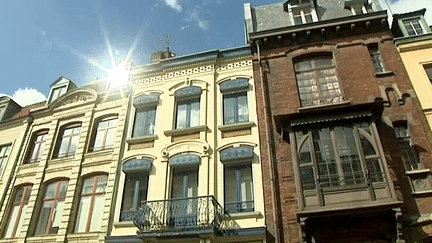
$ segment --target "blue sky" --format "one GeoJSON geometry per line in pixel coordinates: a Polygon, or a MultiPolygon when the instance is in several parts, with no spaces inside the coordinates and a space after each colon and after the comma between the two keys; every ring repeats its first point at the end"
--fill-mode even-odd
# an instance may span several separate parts
{"type": "MultiPolygon", "coordinates": [[[[106,68],[111,68],[110,56],[107,46],[107,39],[112,48],[115,59],[119,61],[125,58],[131,48],[135,46],[131,60],[136,64],[148,64],[150,52],[165,49],[165,43],[159,40],[166,34],[171,34],[171,50],[178,55],[182,55],[212,49],[221,49],[244,45],[243,14],[243,4],[247,1],[229,0],[110,0],[78,0],[72,1],[50,0],[19,0],[17,1],[0,1],[0,30],[2,34],[0,41],[0,70],[2,74],[0,92],[15,97],[20,104],[21,96],[35,95],[28,90],[37,89],[47,97],[49,90],[49,85],[61,76],[66,76],[79,86],[91,81],[94,77],[103,78],[107,74],[90,62],[95,62],[106,68]]],[[[394,4],[415,2],[414,7],[421,8],[420,2],[432,3],[432,0],[397,0],[394,4]]],[[[277,2],[270,0],[251,0],[250,3],[254,6],[277,2]]],[[[431,14],[429,9],[427,14],[431,14]]]]}

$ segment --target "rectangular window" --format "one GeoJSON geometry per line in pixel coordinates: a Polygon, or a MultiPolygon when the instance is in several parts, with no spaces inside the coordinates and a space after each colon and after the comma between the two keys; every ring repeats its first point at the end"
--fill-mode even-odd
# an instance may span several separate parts
{"type": "Polygon", "coordinates": [[[425,65],[424,68],[429,79],[432,85],[432,64],[428,64],[430,65],[425,65]]]}
{"type": "Polygon", "coordinates": [[[102,150],[113,148],[114,141],[116,128],[117,126],[117,117],[111,117],[100,120],[97,125],[96,132],[94,140],[94,143],[91,150],[93,151],[97,151],[102,150]]]}
{"type": "Polygon", "coordinates": [[[73,156],[75,153],[78,143],[79,136],[81,127],[80,125],[76,125],[68,127],[67,127],[62,130],[58,148],[57,158],[73,156]]]}
{"type": "Polygon", "coordinates": [[[147,200],[148,180],[149,177],[147,173],[141,174],[126,174],[125,184],[123,194],[122,209],[120,219],[120,221],[132,221],[131,213],[133,213],[141,207],[140,203],[147,200]]]}
{"type": "Polygon", "coordinates": [[[225,207],[225,211],[228,213],[243,212],[254,211],[253,183],[253,180],[251,164],[244,164],[246,165],[225,166],[224,173],[224,183],[225,207]]]}
{"type": "Polygon", "coordinates": [[[68,185],[68,181],[62,181],[58,182],[55,182],[48,185],[45,194],[43,202],[42,208],[39,213],[40,213],[38,223],[36,230],[35,235],[40,235],[57,234],[59,229],[62,217],[65,200],[68,185]]]}
{"type": "Polygon", "coordinates": [[[64,86],[60,86],[62,87],[57,87],[52,89],[50,98],[50,102],[54,101],[55,100],[61,96],[66,93],[66,88],[68,87],[64,86]]]}
{"type": "Polygon", "coordinates": [[[247,122],[249,119],[248,105],[247,98],[247,94],[246,92],[242,92],[240,93],[228,94],[224,94],[223,99],[223,108],[224,124],[230,124],[243,122],[247,122]]]}
{"type": "Polygon", "coordinates": [[[47,131],[44,131],[34,135],[30,150],[29,151],[28,157],[26,161],[26,163],[30,164],[31,163],[35,163],[39,162],[42,156],[46,141],[46,140],[48,133],[47,131]]]}
{"type": "Polygon", "coordinates": [[[305,58],[295,62],[294,66],[296,74],[297,84],[302,108],[303,107],[312,106],[342,102],[344,101],[342,90],[337,76],[335,67],[331,56],[319,56],[317,57],[305,58]]]}
{"type": "Polygon", "coordinates": [[[420,19],[416,18],[418,19],[403,20],[403,23],[406,30],[409,36],[411,36],[420,35],[424,33],[424,31],[420,22],[420,19]]]}
{"type": "Polygon", "coordinates": [[[156,106],[149,106],[151,107],[147,107],[137,108],[136,110],[134,122],[133,131],[132,137],[139,137],[151,135],[154,135],[155,129],[156,110],[156,106]]]}
{"type": "Polygon", "coordinates": [[[313,21],[312,13],[311,9],[304,9],[300,10],[294,10],[293,12],[294,24],[297,25],[309,23],[312,23],[313,21]]]}
{"type": "Polygon", "coordinates": [[[4,238],[14,238],[18,236],[22,228],[24,218],[27,211],[27,205],[29,201],[32,186],[23,186],[16,189],[9,215],[8,223],[6,228],[4,238]]]}
{"type": "Polygon", "coordinates": [[[105,199],[105,195],[107,182],[107,175],[100,175],[87,178],[84,180],[83,184],[75,227],[75,233],[85,233],[99,231],[101,227],[102,218],[105,199]]]}
{"type": "Polygon", "coordinates": [[[4,146],[0,146],[0,176],[7,162],[7,159],[9,155],[11,147],[11,145],[2,145],[4,146]]]}
{"type": "Polygon", "coordinates": [[[420,162],[419,155],[412,142],[409,133],[407,121],[402,123],[398,123],[394,124],[394,129],[395,135],[398,141],[400,146],[402,159],[404,163],[406,170],[410,171],[412,170],[416,170],[421,168],[420,162]]]}
{"type": "Polygon", "coordinates": [[[201,99],[197,98],[195,99],[181,100],[177,102],[176,126],[176,129],[188,128],[189,127],[199,126],[200,124],[200,100],[201,99]]]}
{"type": "Polygon", "coordinates": [[[381,73],[385,71],[382,60],[381,55],[379,50],[378,45],[372,45],[368,47],[370,56],[375,69],[376,73],[381,73]]]}

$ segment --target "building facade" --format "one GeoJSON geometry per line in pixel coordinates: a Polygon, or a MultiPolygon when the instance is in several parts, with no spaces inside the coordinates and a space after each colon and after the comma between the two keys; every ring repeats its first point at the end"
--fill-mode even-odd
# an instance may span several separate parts
{"type": "Polygon", "coordinates": [[[418,219],[430,212],[431,176],[428,163],[431,159],[432,144],[429,129],[398,54],[393,44],[393,36],[388,26],[386,11],[382,9],[378,1],[355,0],[337,1],[313,0],[289,0],[284,2],[254,7],[244,4],[247,42],[253,50],[254,73],[257,99],[258,122],[260,134],[266,222],[269,241],[288,242],[429,242],[431,234],[421,224],[411,225],[412,219],[418,219]]]}
{"type": "MultiPolygon", "coordinates": [[[[393,15],[392,31],[395,37],[394,42],[411,82],[413,89],[420,104],[423,113],[430,128],[432,127],[432,103],[431,99],[432,91],[432,32],[424,17],[426,9],[420,10],[408,13],[397,14],[393,15]]],[[[408,229],[411,235],[422,238],[427,242],[431,242],[432,228],[432,222],[431,218],[432,212],[431,206],[432,194],[426,192],[422,197],[414,196],[413,198],[415,205],[409,205],[408,210],[412,216],[407,222],[408,229]]],[[[408,177],[412,178],[429,176],[432,165],[431,160],[419,160],[413,168],[409,172],[408,177]]],[[[414,144],[410,146],[414,148],[416,154],[422,149],[414,144]]],[[[398,140],[407,140],[410,134],[406,134],[404,137],[398,140]]]]}
{"type": "Polygon", "coordinates": [[[168,51],[162,55],[153,55],[151,64],[133,67],[131,71],[133,78],[131,104],[125,136],[126,140],[121,161],[121,174],[119,180],[111,233],[105,238],[107,242],[265,242],[264,206],[263,201],[259,144],[251,53],[248,46],[223,50],[216,50],[175,57],[168,51]]]}

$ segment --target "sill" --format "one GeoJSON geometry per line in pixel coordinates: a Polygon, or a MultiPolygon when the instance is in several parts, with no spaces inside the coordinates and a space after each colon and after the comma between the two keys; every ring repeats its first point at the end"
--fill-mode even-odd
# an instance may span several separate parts
{"type": "Polygon", "coordinates": [[[93,239],[91,238],[97,239],[100,235],[102,233],[106,234],[105,233],[100,231],[101,232],[97,232],[79,233],[71,233],[67,234],[67,239],[77,239],[81,238],[88,239],[93,239]]]}
{"type": "Polygon", "coordinates": [[[125,141],[129,144],[138,144],[142,143],[149,142],[153,141],[157,139],[157,135],[146,135],[146,136],[130,138],[125,141]]]}
{"type": "Polygon", "coordinates": [[[49,234],[51,235],[42,235],[30,236],[27,240],[27,242],[42,242],[40,241],[47,242],[55,242],[58,235],[54,234],[49,234]]]}
{"type": "Polygon", "coordinates": [[[235,124],[222,125],[218,126],[218,129],[223,132],[230,131],[239,130],[247,128],[250,128],[256,125],[255,124],[253,121],[248,121],[250,122],[234,123],[235,124]]]}
{"type": "Polygon", "coordinates": [[[333,107],[344,106],[351,104],[351,102],[349,101],[344,101],[342,102],[335,103],[329,104],[319,105],[303,107],[298,108],[299,113],[300,112],[314,110],[318,110],[329,107],[329,108],[333,107]]]}
{"type": "Polygon", "coordinates": [[[405,174],[407,175],[411,175],[424,174],[429,173],[432,171],[429,169],[419,169],[415,170],[405,171],[405,174]]]}
{"type": "Polygon", "coordinates": [[[134,221],[121,221],[119,222],[114,222],[113,225],[115,228],[123,228],[136,227],[134,223],[132,222],[134,221]]]}
{"type": "Polygon", "coordinates": [[[109,148],[109,149],[100,150],[96,151],[89,151],[86,155],[85,153],[85,157],[93,157],[107,155],[112,153],[113,152],[113,148],[109,148]]]}
{"type": "Polygon", "coordinates": [[[58,157],[53,158],[49,161],[52,162],[59,162],[63,161],[72,160],[75,158],[75,155],[71,155],[73,156],[58,157]]]}
{"type": "Polygon", "coordinates": [[[382,71],[384,72],[379,72],[374,75],[374,76],[380,78],[378,77],[383,77],[392,76],[396,74],[392,71],[382,71]]]}
{"type": "Polygon", "coordinates": [[[427,191],[412,192],[413,197],[414,196],[419,195],[432,194],[432,190],[425,190],[427,191]]]}
{"type": "Polygon", "coordinates": [[[39,165],[39,161],[31,163],[25,163],[20,165],[20,167],[27,168],[37,167],[39,165]]]}
{"type": "Polygon", "coordinates": [[[352,185],[348,185],[336,187],[326,187],[322,188],[323,192],[336,192],[350,190],[361,189],[368,188],[368,185],[365,183],[361,183],[363,184],[352,185]]]}
{"type": "Polygon", "coordinates": [[[202,125],[198,126],[192,127],[180,129],[168,130],[164,131],[164,134],[167,136],[172,136],[185,135],[192,134],[204,131],[208,128],[207,127],[206,125],[202,125]]]}
{"type": "Polygon", "coordinates": [[[258,211],[259,212],[245,212],[233,213],[225,214],[226,219],[227,218],[234,219],[239,219],[256,218],[261,218],[263,217],[262,213],[258,211]]]}

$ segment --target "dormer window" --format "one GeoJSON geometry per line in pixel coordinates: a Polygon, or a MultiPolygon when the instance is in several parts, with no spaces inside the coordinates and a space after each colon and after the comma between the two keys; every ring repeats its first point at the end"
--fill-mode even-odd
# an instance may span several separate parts
{"type": "Polygon", "coordinates": [[[402,21],[405,28],[409,36],[411,36],[420,35],[424,33],[424,30],[420,22],[420,19],[418,18],[414,18],[416,19],[412,19],[404,20],[402,21]]]}
{"type": "Polygon", "coordinates": [[[51,88],[50,95],[49,93],[47,104],[51,103],[59,98],[67,92],[72,89],[76,87],[74,83],[70,80],[69,79],[62,76],[60,78],[53,82],[53,84],[51,84],[51,88]]]}
{"type": "Polygon", "coordinates": [[[292,22],[296,25],[298,25],[310,23],[318,21],[317,15],[316,13],[314,4],[312,0],[290,0],[292,1],[287,1],[284,5],[284,7],[285,11],[289,12],[291,16],[292,20],[292,22]]]}
{"type": "Polygon", "coordinates": [[[353,15],[357,15],[366,14],[372,11],[370,4],[369,5],[368,0],[349,0],[345,1],[345,8],[351,10],[351,11],[353,15]]]}
{"type": "Polygon", "coordinates": [[[53,88],[52,93],[50,98],[50,102],[52,102],[52,101],[57,99],[58,98],[62,95],[66,93],[66,86],[60,86],[62,87],[53,88]]]}

